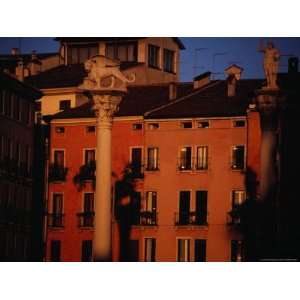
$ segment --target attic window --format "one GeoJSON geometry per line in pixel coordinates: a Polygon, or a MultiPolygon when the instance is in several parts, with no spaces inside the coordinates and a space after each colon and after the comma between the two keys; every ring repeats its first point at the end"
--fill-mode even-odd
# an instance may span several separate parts
{"type": "Polygon", "coordinates": [[[154,130],[159,128],[159,123],[149,123],[148,127],[150,130],[154,130]]]}
{"type": "Polygon", "coordinates": [[[96,130],[95,126],[87,126],[86,128],[86,132],[89,133],[94,133],[96,130]]]}
{"type": "Polygon", "coordinates": [[[198,124],[198,128],[209,128],[209,124],[210,126],[209,121],[199,121],[198,124]]]}
{"type": "Polygon", "coordinates": [[[245,127],[245,121],[243,120],[234,120],[233,122],[233,126],[236,127],[245,127]]]}
{"type": "Polygon", "coordinates": [[[136,123],[132,125],[133,130],[142,130],[142,123],[136,123]]]}
{"type": "Polygon", "coordinates": [[[65,132],[65,128],[63,127],[55,127],[55,132],[59,134],[63,134],[65,132]]]}
{"type": "Polygon", "coordinates": [[[186,122],[181,122],[181,128],[185,128],[186,129],[194,127],[192,126],[192,122],[190,121],[186,122]]]}

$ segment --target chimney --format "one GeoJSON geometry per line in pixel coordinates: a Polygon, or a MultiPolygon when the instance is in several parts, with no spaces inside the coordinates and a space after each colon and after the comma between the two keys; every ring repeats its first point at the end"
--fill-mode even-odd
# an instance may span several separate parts
{"type": "Polygon", "coordinates": [[[11,51],[11,55],[15,56],[19,55],[19,48],[12,48],[11,51]]]}
{"type": "Polygon", "coordinates": [[[24,79],[24,68],[23,61],[21,60],[19,60],[17,64],[17,66],[15,70],[15,74],[18,80],[23,81],[24,79]]]}
{"type": "Polygon", "coordinates": [[[240,67],[234,64],[225,69],[225,73],[227,74],[227,96],[230,97],[234,97],[236,94],[236,89],[237,81],[240,80],[241,76],[242,71],[243,73],[243,68],[240,67]]]}
{"type": "Polygon", "coordinates": [[[170,82],[169,85],[169,100],[173,100],[177,98],[177,83],[175,82],[170,82]]]}
{"type": "Polygon", "coordinates": [[[198,89],[210,83],[211,72],[206,72],[204,73],[203,73],[195,77],[194,76],[193,83],[194,89],[198,89]]]}
{"type": "Polygon", "coordinates": [[[41,63],[38,58],[35,50],[33,50],[31,56],[31,60],[29,64],[28,63],[29,71],[29,72],[31,76],[40,73],[41,69],[41,63]]]}
{"type": "Polygon", "coordinates": [[[294,74],[298,73],[298,66],[299,62],[298,57],[290,57],[288,60],[288,73],[290,74],[294,74]]]}

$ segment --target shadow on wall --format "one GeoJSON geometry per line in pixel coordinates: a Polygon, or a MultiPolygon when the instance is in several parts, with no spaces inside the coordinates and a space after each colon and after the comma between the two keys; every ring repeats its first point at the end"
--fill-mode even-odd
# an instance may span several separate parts
{"type": "Polygon", "coordinates": [[[117,180],[115,184],[115,216],[119,226],[120,242],[120,254],[119,261],[123,262],[134,261],[138,260],[131,246],[130,239],[131,226],[135,224],[136,225],[138,224],[139,220],[140,201],[139,194],[136,190],[136,182],[137,178],[142,178],[142,174],[138,174],[134,171],[138,168],[133,164],[127,164],[122,173],[121,179],[117,180]]]}

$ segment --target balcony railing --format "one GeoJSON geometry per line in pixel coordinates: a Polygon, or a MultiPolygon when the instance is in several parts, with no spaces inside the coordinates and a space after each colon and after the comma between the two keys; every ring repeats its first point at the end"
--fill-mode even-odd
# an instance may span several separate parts
{"type": "Polygon", "coordinates": [[[140,212],[140,225],[147,226],[156,226],[157,224],[157,213],[154,211],[144,211],[140,212]]]}
{"type": "Polygon", "coordinates": [[[66,168],[57,164],[50,164],[49,169],[49,182],[61,181],[65,181],[66,180],[66,176],[68,171],[68,168],[66,168]]]}
{"type": "Polygon", "coordinates": [[[60,228],[64,227],[64,214],[60,213],[57,213],[53,214],[48,214],[48,226],[51,227],[60,228]]]}
{"type": "Polygon", "coordinates": [[[240,206],[236,205],[238,206],[233,207],[231,211],[227,213],[227,225],[232,226],[239,226],[241,224],[240,207],[240,206]]]}
{"type": "Polygon", "coordinates": [[[178,226],[190,225],[203,226],[208,225],[207,222],[207,212],[178,212],[176,213],[175,214],[175,225],[178,226]]]}
{"type": "Polygon", "coordinates": [[[94,227],[94,219],[95,213],[91,211],[92,212],[82,212],[77,215],[78,217],[78,227],[82,228],[83,227],[94,227]]]}

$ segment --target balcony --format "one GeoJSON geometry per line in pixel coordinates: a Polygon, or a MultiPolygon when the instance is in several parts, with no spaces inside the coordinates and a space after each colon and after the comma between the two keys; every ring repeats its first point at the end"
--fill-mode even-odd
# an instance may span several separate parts
{"type": "Polygon", "coordinates": [[[156,211],[144,211],[140,212],[140,225],[145,226],[156,226],[157,224],[157,215],[156,211]]]}
{"type": "Polygon", "coordinates": [[[241,224],[241,213],[240,208],[242,208],[238,205],[234,206],[231,211],[227,213],[227,225],[232,226],[240,226],[241,224]]]}
{"type": "Polygon", "coordinates": [[[175,213],[175,225],[178,226],[190,226],[188,225],[195,226],[206,226],[208,225],[207,220],[207,212],[202,212],[204,213],[198,212],[179,212],[175,213]]]}
{"type": "Polygon", "coordinates": [[[48,214],[48,226],[54,228],[63,228],[64,226],[64,214],[60,213],[57,213],[53,214],[48,214]]]}
{"type": "Polygon", "coordinates": [[[48,178],[49,182],[65,181],[66,180],[66,176],[68,171],[68,168],[66,168],[57,164],[50,164],[49,167],[49,176],[48,178]]]}
{"type": "Polygon", "coordinates": [[[92,210],[91,212],[82,212],[78,214],[77,213],[78,219],[78,226],[79,228],[94,227],[94,218],[95,214],[92,210]]]}

